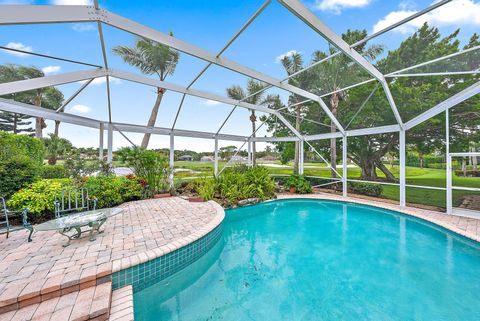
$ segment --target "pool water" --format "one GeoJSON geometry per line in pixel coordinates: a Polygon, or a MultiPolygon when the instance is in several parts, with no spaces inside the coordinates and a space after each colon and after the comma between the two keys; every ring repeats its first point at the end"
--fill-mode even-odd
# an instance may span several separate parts
{"type": "Polygon", "coordinates": [[[135,320],[356,320],[480,320],[480,245],[426,222],[394,212],[361,205],[332,201],[310,200],[284,200],[226,211],[223,238],[205,255],[187,268],[164,280],[134,294],[135,320]]]}

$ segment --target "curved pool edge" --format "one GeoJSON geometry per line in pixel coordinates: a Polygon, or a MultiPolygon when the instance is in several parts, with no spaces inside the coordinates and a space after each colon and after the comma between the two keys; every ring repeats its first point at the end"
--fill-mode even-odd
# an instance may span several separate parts
{"type": "Polygon", "coordinates": [[[134,264],[130,261],[125,262],[124,264],[118,265],[112,271],[112,290],[120,289],[126,286],[131,285],[137,290],[149,284],[157,282],[182,269],[199,258],[218,242],[222,229],[222,223],[225,217],[225,211],[219,204],[213,201],[207,201],[215,210],[216,214],[211,221],[202,226],[197,230],[189,235],[176,240],[160,247],[143,252],[139,261],[134,264]]]}
{"type": "Polygon", "coordinates": [[[480,221],[479,219],[450,215],[440,212],[409,207],[402,207],[398,205],[381,202],[350,197],[345,197],[332,194],[321,193],[315,194],[305,194],[301,195],[297,194],[277,194],[277,199],[268,201],[271,202],[292,199],[307,199],[328,200],[365,205],[397,212],[423,220],[434,224],[466,238],[480,243],[480,221]]]}

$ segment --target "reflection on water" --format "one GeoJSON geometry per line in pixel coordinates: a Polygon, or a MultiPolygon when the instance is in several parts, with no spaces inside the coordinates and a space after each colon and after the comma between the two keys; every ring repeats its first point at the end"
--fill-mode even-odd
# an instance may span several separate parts
{"type": "Polygon", "coordinates": [[[134,295],[136,320],[366,320],[480,320],[480,284],[477,280],[480,269],[480,250],[478,245],[425,222],[396,213],[364,206],[330,201],[305,201],[291,200],[270,203],[227,211],[223,240],[201,259],[177,274],[134,295]]]}

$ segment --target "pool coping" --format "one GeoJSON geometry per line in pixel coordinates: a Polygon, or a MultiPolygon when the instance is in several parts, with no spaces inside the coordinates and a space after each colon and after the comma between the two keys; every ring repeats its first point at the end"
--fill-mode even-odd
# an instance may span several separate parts
{"type": "Polygon", "coordinates": [[[325,193],[303,194],[304,195],[297,194],[281,193],[283,194],[277,194],[277,200],[296,199],[308,199],[333,200],[356,204],[367,205],[375,207],[394,211],[427,221],[441,227],[474,241],[480,242],[480,235],[476,234],[478,229],[480,229],[480,220],[474,218],[462,217],[435,211],[409,207],[403,207],[399,205],[351,197],[352,196],[346,197],[338,195],[325,193]],[[476,222],[479,227],[472,231],[472,229],[468,229],[467,225],[465,229],[460,228],[458,225],[448,221],[452,219],[463,219],[467,222],[476,222]]]}
{"type": "Polygon", "coordinates": [[[160,247],[149,250],[124,258],[112,261],[112,274],[155,259],[163,256],[190,244],[198,240],[212,231],[223,222],[225,215],[224,209],[217,203],[213,201],[208,201],[209,204],[213,206],[216,211],[216,215],[211,221],[200,228],[193,233],[187,236],[174,241],[160,247]]]}

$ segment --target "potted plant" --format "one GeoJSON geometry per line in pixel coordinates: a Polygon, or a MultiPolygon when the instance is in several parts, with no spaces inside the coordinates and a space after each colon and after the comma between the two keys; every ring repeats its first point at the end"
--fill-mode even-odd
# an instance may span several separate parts
{"type": "Polygon", "coordinates": [[[289,188],[289,192],[292,193],[296,193],[296,187],[298,184],[298,176],[292,175],[286,180],[285,185],[289,188]]]}

